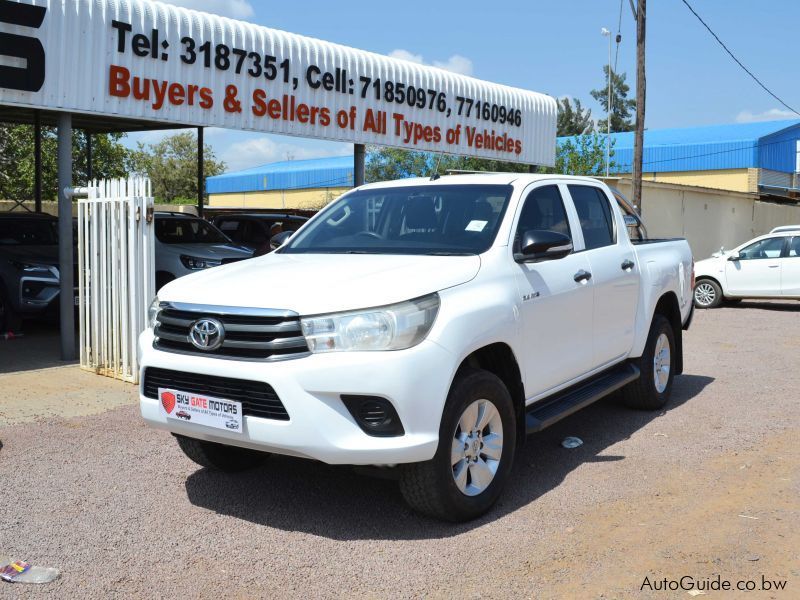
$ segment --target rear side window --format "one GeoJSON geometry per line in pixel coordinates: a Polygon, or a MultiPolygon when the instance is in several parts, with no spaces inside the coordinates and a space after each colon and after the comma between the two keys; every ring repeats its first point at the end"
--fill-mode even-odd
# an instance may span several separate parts
{"type": "Polygon", "coordinates": [[[788,252],[787,257],[800,257],[800,236],[795,236],[791,241],[788,248],[788,252]]]}
{"type": "Polygon", "coordinates": [[[534,230],[543,230],[556,232],[571,237],[568,220],[561,195],[556,184],[535,188],[527,197],[523,206],[520,216],[517,229],[517,237],[521,236],[525,231],[534,230]]]}
{"type": "Polygon", "coordinates": [[[568,189],[575,205],[580,221],[585,243],[585,248],[589,250],[615,244],[614,228],[611,210],[608,199],[600,189],[592,186],[574,185],[569,185],[568,189]]]}

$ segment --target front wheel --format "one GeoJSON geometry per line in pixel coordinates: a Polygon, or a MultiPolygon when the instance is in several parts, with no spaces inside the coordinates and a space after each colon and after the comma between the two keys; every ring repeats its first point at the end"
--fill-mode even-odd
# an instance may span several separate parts
{"type": "Polygon", "coordinates": [[[406,502],[416,511],[439,519],[458,522],[474,519],[489,510],[499,496],[508,479],[513,461],[516,444],[516,419],[512,400],[503,382],[496,376],[486,371],[476,370],[459,375],[452,386],[443,414],[437,451],[430,461],[406,465],[401,469],[400,488],[406,502]]]}
{"type": "Polygon", "coordinates": [[[719,306],[723,299],[723,294],[721,288],[715,281],[708,279],[703,279],[696,283],[694,291],[694,303],[697,308],[715,308],[719,306]]]}

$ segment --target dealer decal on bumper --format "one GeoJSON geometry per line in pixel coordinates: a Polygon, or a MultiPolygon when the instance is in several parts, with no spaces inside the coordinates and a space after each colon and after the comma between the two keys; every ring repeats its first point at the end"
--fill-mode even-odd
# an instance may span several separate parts
{"type": "Polygon", "coordinates": [[[240,433],[242,430],[242,403],[234,401],[167,388],[158,388],[160,413],[168,418],[240,433]]]}

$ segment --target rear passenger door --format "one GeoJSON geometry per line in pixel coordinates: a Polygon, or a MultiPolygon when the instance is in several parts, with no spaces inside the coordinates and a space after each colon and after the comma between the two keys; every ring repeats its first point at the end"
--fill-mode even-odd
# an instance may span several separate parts
{"type": "Polygon", "coordinates": [[[786,251],[785,257],[781,259],[782,263],[781,274],[781,287],[782,295],[789,296],[800,297],[800,234],[790,239],[786,251]]]}
{"type": "Polygon", "coordinates": [[[611,201],[602,188],[584,184],[569,184],[568,189],[578,215],[592,276],[594,298],[593,307],[593,366],[597,368],[624,358],[632,349],[640,282],[640,275],[637,271],[634,249],[627,236],[624,224],[613,209],[611,201]]]}
{"type": "Polygon", "coordinates": [[[523,358],[527,398],[539,397],[554,388],[580,378],[592,369],[592,329],[593,307],[592,282],[580,277],[581,272],[588,272],[590,268],[587,255],[581,251],[580,235],[572,236],[572,228],[576,223],[574,212],[570,218],[559,185],[548,184],[530,188],[523,193],[523,203],[516,217],[512,247],[512,252],[518,247],[522,234],[529,230],[541,230],[554,231],[571,237],[576,252],[560,259],[537,262],[515,264],[523,335],[523,358]]]}

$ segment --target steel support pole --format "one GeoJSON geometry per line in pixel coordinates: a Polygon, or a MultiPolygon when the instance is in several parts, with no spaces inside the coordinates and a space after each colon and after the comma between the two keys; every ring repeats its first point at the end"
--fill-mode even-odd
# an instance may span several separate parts
{"type": "Polygon", "coordinates": [[[354,187],[362,186],[365,182],[365,145],[361,144],[354,144],[354,187]]]}
{"type": "Polygon", "coordinates": [[[198,216],[202,218],[204,214],[204,195],[205,191],[204,172],[204,127],[198,127],[197,130],[197,208],[198,216]]]}
{"type": "Polygon", "coordinates": [[[60,113],[58,117],[57,148],[58,221],[59,240],[60,310],[61,360],[74,360],[76,356],[75,350],[73,252],[72,199],[67,192],[72,185],[72,119],[69,113],[60,113]]]}
{"type": "Polygon", "coordinates": [[[86,149],[87,171],[87,178],[86,185],[90,186],[93,179],[93,165],[92,142],[92,134],[88,130],[84,132],[86,137],[86,149]]]}
{"type": "Polygon", "coordinates": [[[34,111],[34,191],[35,213],[42,213],[42,159],[41,136],[41,117],[39,109],[34,111]]]}

